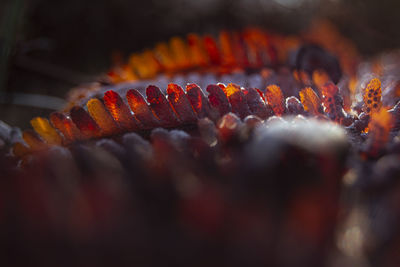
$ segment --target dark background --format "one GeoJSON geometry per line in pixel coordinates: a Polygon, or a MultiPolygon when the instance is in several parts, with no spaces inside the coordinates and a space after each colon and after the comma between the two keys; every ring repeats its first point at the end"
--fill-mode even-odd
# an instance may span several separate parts
{"type": "Polygon", "coordinates": [[[400,47],[400,17],[397,13],[400,9],[400,0],[305,0],[301,1],[289,0],[192,0],[149,0],[143,1],[97,0],[84,1],[80,0],[59,1],[51,0],[1,0],[0,8],[0,119],[10,124],[25,128],[29,126],[29,120],[34,116],[47,116],[60,102],[70,88],[78,84],[91,81],[110,66],[113,53],[118,52],[125,54],[151,46],[174,35],[184,35],[189,32],[214,33],[221,29],[236,29],[251,25],[257,25],[285,33],[295,33],[305,28],[314,17],[326,18],[335,23],[344,34],[353,40],[365,56],[370,56],[380,51],[400,47]],[[35,98],[36,95],[58,97],[55,99],[35,98]]]}

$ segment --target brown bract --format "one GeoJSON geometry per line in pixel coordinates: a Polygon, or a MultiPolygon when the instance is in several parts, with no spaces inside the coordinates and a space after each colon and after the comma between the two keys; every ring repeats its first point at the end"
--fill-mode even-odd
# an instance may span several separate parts
{"type": "Polygon", "coordinates": [[[305,110],[312,115],[318,115],[322,114],[322,109],[321,102],[319,98],[312,88],[308,87],[299,92],[300,98],[305,110]]]}
{"type": "Polygon", "coordinates": [[[271,85],[266,88],[265,97],[266,98],[268,103],[272,108],[272,109],[277,116],[281,116],[283,115],[285,111],[284,100],[283,94],[279,86],[275,85],[271,85]]]}

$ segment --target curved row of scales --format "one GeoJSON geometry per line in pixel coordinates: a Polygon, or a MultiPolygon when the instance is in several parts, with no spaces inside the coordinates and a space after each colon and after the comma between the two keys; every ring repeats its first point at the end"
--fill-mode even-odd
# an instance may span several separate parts
{"type": "Polygon", "coordinates": [[[200,36],[196,34],[189,34],[186,39],[179,37],[174,37],[167,43],[159,43],[153,48],[140,53],[135,53],[130,56],[127,64],[120,64],[108,73],[110,80],[115,83],[123,81],[154,78],[156,74],[161,72],[168,73],[200,67],[207,67],[208,69],[213,66],[217,67],[219,72],[224,72],[225,69],[230,72],[236,67],[245,68],[259,68],[268,64],[271,65],[277,62],[278,53],[272,45],[273,39],[270,35],[261,29],[251,28],[238,32],[221,31],[216,39],[210,35],[200,36]]]}
{"type": "Polygon", "coordinates": [[[289,36],[274,34],[259,28],[247,28],[240,31],[220,31],[217,36],[189,34],[185,38],[179,37],[173,37],[169,41],[156,44],[154,48],[131,54],[127,62],[117,59],[114,66],[108,73],[109,80],[114,83],[155,78],[158,73],[173,73],[195,69],[203,69],[220,73],[230,73],[235,70],[250,69],[259,69],[266,66],[274,66],[278,64],[286,63],[290,54],[298,49],[302,44],[311,43],[320,45],[338,58],[344,71],[353,76],[358,59],[358,54],[350,42],[324,23],[320,23],[317,29],[306,31],[304,35],[296,36],[289,36]]]}
{"type": "Polygon", "coordinates": [[[347,127],[358,134],[369,132],[374,141],[370,146],[377,150],[385,144],[392,128],[393,117],[391,113],[397,114],[397,106],[389,112],[387,108],[381,108],[381,88],[379,79],[372,79],[365,88],[363,111],[359,116],[349,115],[344,111],[342,98],[336,85],[330,82],[320,87],[321,99],[312,88],[308,87],[299,92],[300,99],[292,96],[285,99],[279,86],[271,85],[266,88],[265,93],[258,89],[252,88],[241,88],[234,84],[220,84],[210,85],[206,88],[207,97],[196,84],[187,84],[185,92],[179,85],[169,83],[166,97],[158,87],[150,85],[146,90],[146,99],[135,89],[129,90],[126,95],[126,102],[115,92],[111,90],[106,92],[102,100],[95,98],[88,101],[85,108],[78,106],[73,107],[68,114],[59,112],[55,112],[50,115],[50,120],[38,116],[30,121],[34,131],[28,130],[23,132],[23,138],[26,144],[16,143],[13,150],[16,156],[22,156],[45,148],[51,145],[67,145],[73,142],[116,135],[128,132],[134,132],[147,131],[157,127],[172,128],[178,128],[187,125],[196,125],[198,119],[207,117],[215,122],[221,121],[221,117],[229,113],[236,114],[240,119],[245,120],[249,117],[265,120],[273,116],[296,115],[313,116],[321,119],[330,120],[347,127]]]}

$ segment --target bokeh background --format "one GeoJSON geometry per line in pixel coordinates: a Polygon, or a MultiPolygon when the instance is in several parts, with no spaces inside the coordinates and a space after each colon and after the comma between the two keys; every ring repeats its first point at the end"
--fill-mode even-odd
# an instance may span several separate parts
{"type": "Polygon", "coordinates": [[[153,45],[158,41],[166,40],[173,35],[184,35],[190,32],[206,33],[215,33],[221,29],[236,29],[251,25],[257,25],[276,31],[287,33],[295,33],[305,29],[314,18],[325,18],[331,20],[343,33],[354,41],[363,55],[367,57],[384,50],[400,47],[400,35],[398,29],[400,25],[400,1],[394,0],[221,0],[158,0],[134,1],[112,0],[64,0],[60,1],[48,0],[1,0],[0,5],[0,119],[10,124],[24,128],[29,127],[29,120],[34,116],[45,116],[62,104],[62,99],[70,88],[82,83],[92,81],[97,76],[107,70],[111,63],[112,56],[118,53],[125,55],[153,45]]]}

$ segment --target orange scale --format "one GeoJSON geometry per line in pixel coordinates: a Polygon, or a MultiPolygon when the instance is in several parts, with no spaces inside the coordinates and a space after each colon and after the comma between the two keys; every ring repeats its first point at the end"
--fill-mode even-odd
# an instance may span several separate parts
{"type": "Polygon", "coordinates": [[[139,128],[129,108],[123,101],[121,97],[115,91],[109,90],[104,95],[103,99],[106,107],[114,119],[122,130],[135,130],[139,128]]]}

